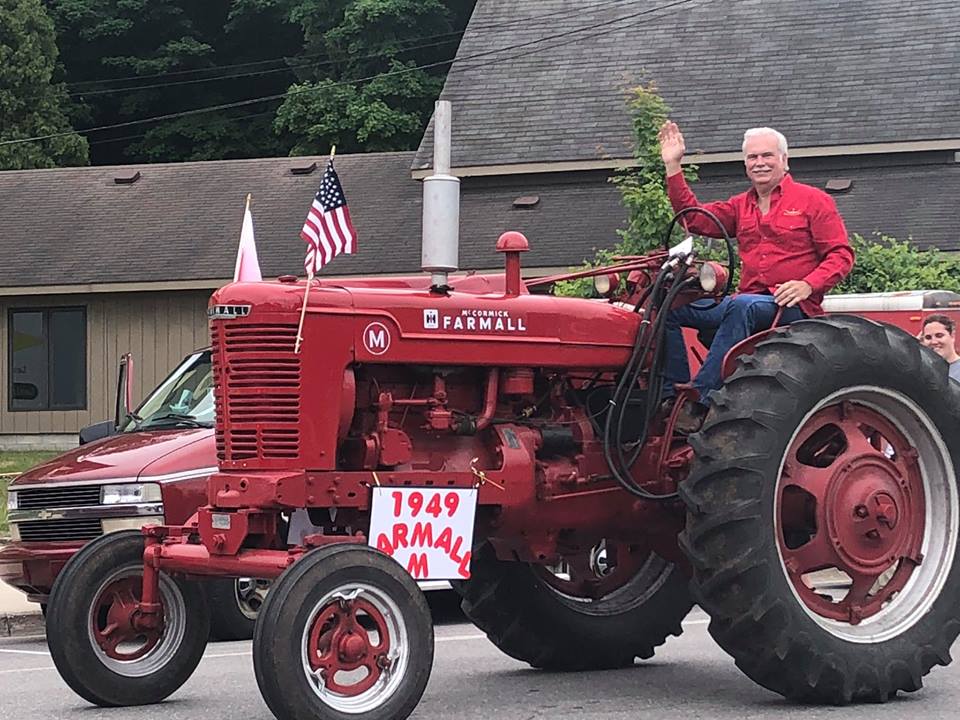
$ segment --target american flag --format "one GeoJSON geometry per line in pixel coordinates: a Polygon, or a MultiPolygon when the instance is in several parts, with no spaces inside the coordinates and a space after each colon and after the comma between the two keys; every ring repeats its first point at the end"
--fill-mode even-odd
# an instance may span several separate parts
{"type": "Polygon", "coordinates": [[[356,242],[356,232],[352,224],[342,187],[331,159],[328,163],[319,187],[300,234],[301,238],[308,244],[304,265],[308,275],[313,275],[340,253],[353,254],[356,242]]]}

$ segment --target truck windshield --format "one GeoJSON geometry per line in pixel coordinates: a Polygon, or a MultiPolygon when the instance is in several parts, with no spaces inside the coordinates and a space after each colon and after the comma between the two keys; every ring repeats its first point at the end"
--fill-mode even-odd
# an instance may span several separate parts
{"type": "Polygon", "coordinates": [[[188,356],[144,401],[121,425],[120,432],[132,432],[137,430],[182,427],[212,427],[215,419],[214,414],[213,379],[210,351],[203,351],[188,356]]]}

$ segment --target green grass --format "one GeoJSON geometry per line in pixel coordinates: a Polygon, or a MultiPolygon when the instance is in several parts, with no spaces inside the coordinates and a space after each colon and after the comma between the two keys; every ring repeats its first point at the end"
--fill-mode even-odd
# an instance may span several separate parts
{"type": "MultiPolygon", "coordinates": [[[[25,452],[0,452],[0,475],[22,472],[59,454],[58,452],[44,451],[27,451],[25,452]]],[[[7,485],[12,478],[0,478],[0,535],[5,535],[8,529],[7,522],[7,485]]]]}
{"type": "Polygon", "coordinates": [[[7,520],[7,491],[6,493],[8,480],[4,479],[0,479],[0,535],[5,535],[8,529],[7,520]]]}
{"type": "Polygon", "coordinates": [[[19,473],[57,456],[60,452],[50,451],[44,451],[4,452],[0,451],[0,475],[11,473],[19,473]]]}

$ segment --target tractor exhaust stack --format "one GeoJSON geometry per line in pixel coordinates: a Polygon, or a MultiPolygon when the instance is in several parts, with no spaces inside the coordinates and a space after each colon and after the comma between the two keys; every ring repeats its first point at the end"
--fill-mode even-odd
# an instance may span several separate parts
{"type": "Polygon", "coordinates": [[[422,251],[422,270],[431,273],[431,290],[444,293],[448,286],[448,273],[458,270],[459,240],[459,201],[460,179],[450,175],[451,159],[451,126],[452,110],[450,101],[440,100],[435,103],[434,124],[434,144],[433,175],[423,179],[422,251]]]}

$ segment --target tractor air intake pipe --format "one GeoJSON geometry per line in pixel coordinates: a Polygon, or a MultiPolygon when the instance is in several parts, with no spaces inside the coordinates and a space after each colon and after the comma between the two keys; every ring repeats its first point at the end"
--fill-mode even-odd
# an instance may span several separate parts
{"type": "Polygon", "coordinates": [[[445,293],[448,288],[448,273],[458,270],[459,236],[459,179],[449,174],[451,161],[451,102],[440,100],[435,103],[434,124],[434,146],[433,175],[423,179],[422,251],[422,270],[431,273],[431,291],[445,293]]]}

